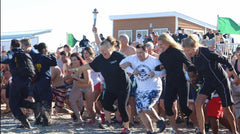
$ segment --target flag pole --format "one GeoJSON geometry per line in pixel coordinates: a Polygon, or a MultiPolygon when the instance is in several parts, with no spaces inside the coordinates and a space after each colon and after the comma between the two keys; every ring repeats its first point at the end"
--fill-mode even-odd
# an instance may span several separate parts
{"type": "Polygon", "coordinates": [[[68,44],[68,33],[66,31],[66,44],[68,44]]]}

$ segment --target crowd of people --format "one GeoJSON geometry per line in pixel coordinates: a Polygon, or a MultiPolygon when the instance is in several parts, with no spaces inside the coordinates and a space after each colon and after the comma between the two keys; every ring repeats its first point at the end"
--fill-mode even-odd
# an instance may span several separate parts
{"type": "Polygon", "coordinates": [[[10,52],[2,51],[1,56],[1,104],[6,103],[6,109],[0,112],[4,114],[11,112],[21,123],[17,128],[31,128],[29,121],[35,121],[34,125],[51,126],[51,115],[61,113],[70,115],[76,127],[79,127],[85,123],[95,125],[103,129],[111,127],[113,120],[122,123],[123,129],[120,134],[128,134],[132,132],[131,129],[135,125],[141,122],[144,126],[147,134],[151,134],[164,131],[168,122],[173,129],[171,133],[176,134],[180,133],[177,124],[182,121],[186,121],[188,126],[196,127],[196,134],[205,134],[211,126],[213,134],[218,133],[219,122],[234,134],[238,134],[240,127],[240,81],[239,77],[240,71],[240,47],[237,47],[236,52],[230,57],[226,57],[219,51],[217,51],[216,43],[225,43],[224,39],[233,42],[229,35],[225,36],[210,31],[202,37],[196,33],[188,36],[182,28],[179,34],[169,32],[160,34],[153,32],[151,36],[146,35],[144,40],[139,33],[135,42],[130,43],[129,38],[126,34],[119,35],[119,39],[109,36],[104,38],[102,34],[99,35],[97,28],[93,26],[92,31],[100,54],[93,48],[87,45],[89,42],[85,35],[79,45],[82,49],[82,52],[76,52],[72,53],[70,46],[66,44],[62,47],[58,47],[55,53],[50,53],[46,44],[42,42],[33,46],[38,52],[33,51],[30,39],[12,40],[10,52]],[[153,128],[156,123],[157,129],[153,128]],[[87,115],[83,115],[84,111],[87,115]]]}

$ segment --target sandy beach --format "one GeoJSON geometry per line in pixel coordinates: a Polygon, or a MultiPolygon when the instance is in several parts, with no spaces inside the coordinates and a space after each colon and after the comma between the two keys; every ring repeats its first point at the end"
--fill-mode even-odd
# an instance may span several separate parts
{"type": "MultiPolygon", "coordinates": [[[[1,115],[1,134],[7,134],[5,133],[13,134],[17,133],[30,134],[34,133],[35,134],[46,134],[44,133],[53,134],[67,134],[71,133],[86,134],[119,134],[122,129],[118,123],[113,124],[113,127],[107,129],[103,129],[99,128],[97,124],[95,125],[86,124],[82,126],[74,126],[71,118],[70,115],[64,114],[62,114],[52,115],[52,125],[48,127],[46,127],[38,126],[34,125],[34,122],[30,122],[32,126],[32,129],[19,129],[15,127],[21,122],[13,118],[12,114],[8,114],[6,115],[1,115]]],[[[182,134],[194,134],[195,129],[193,128],[187,128],[186,124],[184,123],[180,123],[182,124],[178,124],[178,125],[182,134]]],[[[143,124],[138,124],[140,125],[136,125],[131,129],[133,134],[146,134],[146,129],[145,131],[143,124]]],[[[220,134],[228,134],[229,132],[228,130],[221,127],[219,131],[220,134]]],[[[168,125],[167,127],[163,133],[166,134],[170,134],[170,129],[168,125]]],[[[5,105],[1,105],[1,109],[5,109],[5,105]]],[[[211,130],[207,134],[212,134],[211,130]]],[[[157,130],[156,126],[154,130],[157,130]]]]}

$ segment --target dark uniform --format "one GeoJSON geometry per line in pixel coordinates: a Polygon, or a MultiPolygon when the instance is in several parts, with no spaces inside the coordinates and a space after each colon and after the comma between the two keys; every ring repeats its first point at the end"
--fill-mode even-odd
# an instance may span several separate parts
{"type": "Polygon", "coordinates": [[[161,54],[159,58],[167,72],[166,79],[166,87],[164,99],[164,105],[166,110],[166,114],[169,116],[171,116],[174,114],[172,110],[172,106],[174,101],[177,99],[177,94],[179,98],[180,107],[182,112],[187,116],[189,116],[192,112],[193,111],[188,108],[188,97],[189,91],[187,87],[187,82],[184,73],[183,67],[183,63],[189,67],[191,64],[191,63],[182,51],[177,49],[170,46],[166,51],[161,54]]]}
{"type": "Polygon", "coordinates": [[[55,66],[57,65],[56,58],[52,55],[46,56],[42,54],[38,54],[36,57],[36,59],[34,62],[37,74],[37,76],[36,80],[33,85],[33,95],[36,103],[38,107],[37,113],[35,113],[36,120],[35,124],[37,125],[41,123],[41,119],[43,119],[42,125],[44,126],[48,126],[49,124],[50,112],[52,104],[52,98],[51,81],[51,77],[50,66],[55,66]]]}
{"type": "MultiPolygon", "coordinates": [[[[9,96],[9,104],[11,111],[13,114],[15,118],[19,119],[22,123],[23,125],[27,123],[26,117],[22,112],[20,109],[20,107],[29,108],[34,108],[34,103],[25,100],[23,100],[27,98],[29,94],[28,95],[29,89],[30,79],[28,78],[17,75],[16,70],[17,70],[15,60],[14,62],[13,56],[15,52],[19,51],[23,51],[23,50],[19,48],[15,48],[11,50],[13,51],[9,51],[5,57],[1,57],[1,63],[5,64],[9,64],[11,75],[12,73],[12,83],[10,87],[9,96]]],[[[30,126],[28,126],[26,127],[30,128],[30,126]]]]}
{"type": "Polygon", "coordinates": [[[224,70],[221,65],[222,64],[226,65],[231,72],[233,70],[233,66],[231,64],[228,60],[228,59],[223,56],[219,55],[213,51],[211,51],[207,48],[201,47],[199,49],[199,55],[192,57],[192,61],[196,67],[200,76],[203,77],[203,83],[199,93],[202,94],[209,96],[210,98],[215,89],[216,90],[220,97],[222,101],[222,106],[225,107],[233,105],[233,101],[231,93],[230,82],[225,71],[224,70]]]}

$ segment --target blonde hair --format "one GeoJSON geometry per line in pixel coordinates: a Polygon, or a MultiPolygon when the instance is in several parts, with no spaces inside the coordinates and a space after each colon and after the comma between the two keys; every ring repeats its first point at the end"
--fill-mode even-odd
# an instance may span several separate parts
{"type": "Polygon", "coordinates": [[[185,47],[199,47],[199,41],[192,35],[191,35],[187,38],[183,39],[183,41],[182,46],[185,47]]]}
{"type": "Polygon", "coordinates": [[[161,34],[158,38],[158,42],[160,40],[164,43],[168,44],[172,47],[177,49],[182,50],[182,46],[181,48],[180,44],[178,44],[168,33],[165,33],[161,34]]]}

